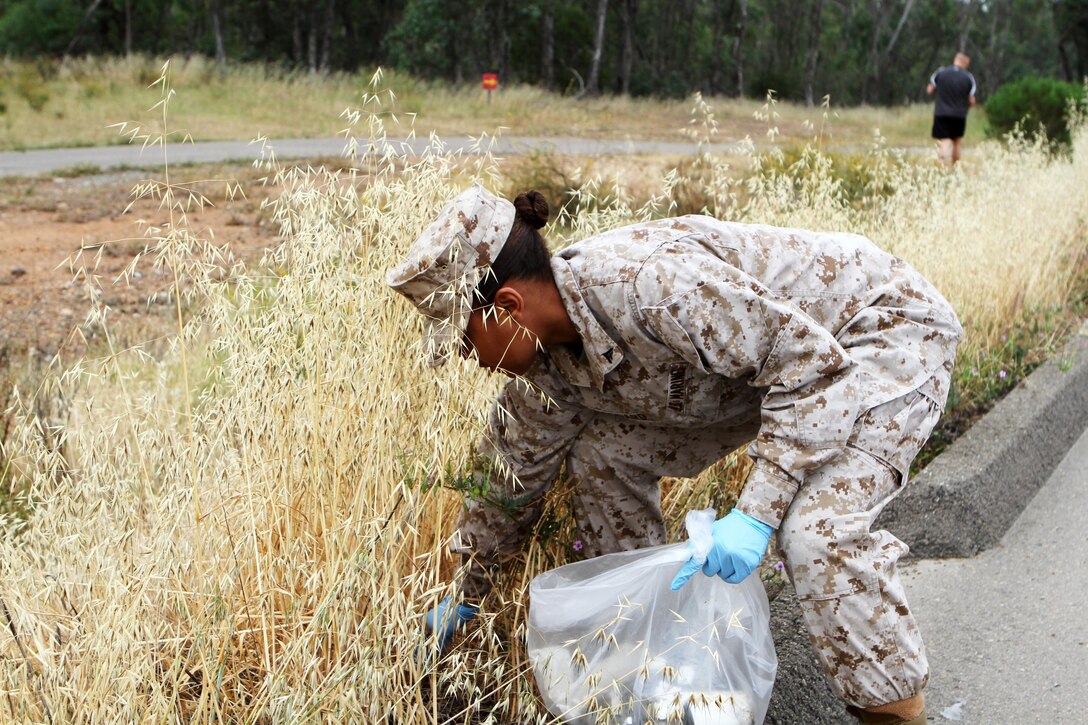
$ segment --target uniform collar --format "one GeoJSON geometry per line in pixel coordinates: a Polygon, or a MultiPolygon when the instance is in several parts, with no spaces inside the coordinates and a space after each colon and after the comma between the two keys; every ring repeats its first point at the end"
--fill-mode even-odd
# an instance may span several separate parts
{"type": "Polygon", "coordinates": [[[581,338],[583,351],[581,357],[576,357],[566,346],[556,346],[547,349],[564,378],[573,385],[584,387],[592,386],[603,391],[605,376],[619,365],[624,356],[619,345],[609,336],[585,301],[585,295],[568,261],[558,256],[553,256],[551,260],[552,269],[562,302],[581,338]]]}

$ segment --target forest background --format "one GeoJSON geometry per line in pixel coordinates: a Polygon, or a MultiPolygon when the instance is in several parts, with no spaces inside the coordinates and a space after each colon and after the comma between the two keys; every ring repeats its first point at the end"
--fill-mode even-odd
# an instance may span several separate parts
{"type": "Polygon", "coordinates": [[[910,103],[925,99],[925,79],[960,49],[970,54],[982,101],[1003,83],[1035,74],[1079,82],[1088,74],[1088,0],[539,0],[177,0],[0,0],[0,55],[42,58],[89,54],[208,55],[219,63],[256,61],[320,72],[389,66],[429,79],[476,83],[482,72],[498,72],[501,84],[530,84],[577,95],[608,93],[681,97],[697,90],[707,95],[762,97],[771,88],[783,99],[814,104],[827,94],[836,105],[910,103]]]}

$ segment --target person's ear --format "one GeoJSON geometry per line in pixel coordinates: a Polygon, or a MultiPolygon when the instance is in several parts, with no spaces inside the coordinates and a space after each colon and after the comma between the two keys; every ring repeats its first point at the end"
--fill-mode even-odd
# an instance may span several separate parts
{"type": "Polygon", "coordinates": [[[514,318],[516,321],[521,322],[522,317],[525,310],[525,300],[519,291],[511,287],[503,286],[496,292],[494,303],[500,312],[504,311],[514,318]]]}

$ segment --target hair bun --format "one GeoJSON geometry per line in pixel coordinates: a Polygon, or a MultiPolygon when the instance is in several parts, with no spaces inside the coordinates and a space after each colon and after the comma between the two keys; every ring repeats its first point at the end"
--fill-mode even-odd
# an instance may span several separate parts
{"type": "Polygon", "coordinates": [[[543,195],[536,190],[519,193],[514,201],[517,217],[535,229],[540,229],[547,223],[549,216],[549,206],[543,195]]]}

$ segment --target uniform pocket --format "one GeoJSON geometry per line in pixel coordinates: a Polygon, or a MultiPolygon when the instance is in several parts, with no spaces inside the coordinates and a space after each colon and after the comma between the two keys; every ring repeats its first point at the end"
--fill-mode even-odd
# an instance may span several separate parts
{"type": "Polygon", "coordinates": [[[912,462],[930,435],[942,412],[942,406],[937,399],[940,392],[930,381],[914,391],[867,410],[860,416],[850,439],[850,445],[864,451],[886,463],[900,474],[901,480],[905,482],[912,462]]]}
{"type": "Polygon", "coordinates": [[[829,395],[811,395],[794,403],[793,410],[798,440],[806,447],[812,449],[841,448],[847,443],[855,426],[857,410],[852,401],[829,395]]]}

